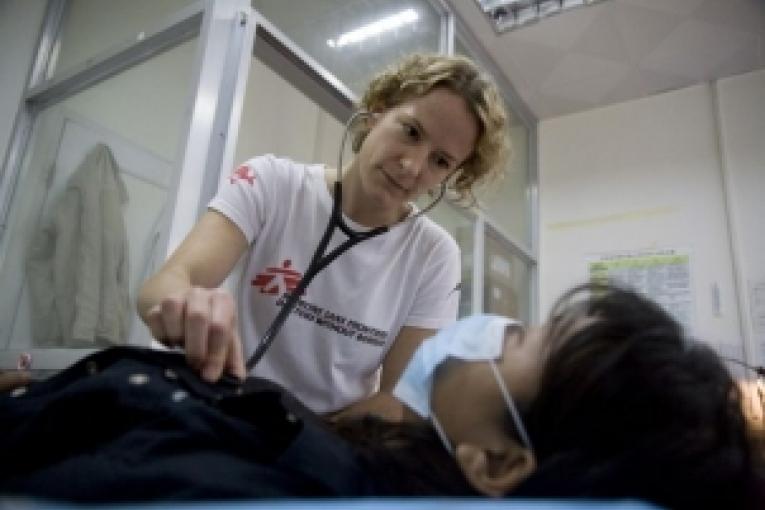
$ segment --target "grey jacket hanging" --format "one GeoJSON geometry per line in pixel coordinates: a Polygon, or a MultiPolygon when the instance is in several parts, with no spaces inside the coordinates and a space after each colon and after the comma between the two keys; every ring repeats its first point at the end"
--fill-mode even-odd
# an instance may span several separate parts
{"type": "Polygon", "coordinates": [[[87,156],[71,177],[55,204],[50,219],[33,238],[28,252],[27,271],[31,302],[32,328],[35,346],[92,347],[124,343],[127,337],[130,315],[128,255],[127,237],[121,206],[129,199],[119,169],[108,146],[99,143],[87,156]]]}

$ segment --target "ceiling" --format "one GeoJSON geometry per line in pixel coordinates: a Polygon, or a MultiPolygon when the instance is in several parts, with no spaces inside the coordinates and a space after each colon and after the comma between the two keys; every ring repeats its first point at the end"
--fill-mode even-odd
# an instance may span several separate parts
{"type": "Polygon", "coordinates": [[[607,0],[585,8],[577,8],[545,19],[537,23],[498,35],[474,0],[450,0],[450,4],[505,74],[522,99],[537,118],[542,119],[569,114],[601,106],[639,98],[765,67],[765,0],[607,0]]]}

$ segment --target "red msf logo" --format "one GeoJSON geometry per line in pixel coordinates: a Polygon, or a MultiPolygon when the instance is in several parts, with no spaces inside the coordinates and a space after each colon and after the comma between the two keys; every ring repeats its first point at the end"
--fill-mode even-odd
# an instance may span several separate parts
{"type": "Polygon", "coordinates": [[[248,165],[242,165],[237,168],[229,178],[231,184],[233,184],[238,180],[243,180],[247,181],[252,186],[256,177],[248,165]]]}
{"type": "Polygon", "coordinates": [[[279,295],[285,292],[292,292],[297,285],[302,275],[297,271],[290,269],[291,263],[291,259],[285,259],[282,264],[282,267],[269,267],[263,272],[258,274],[251,281],[251,285],[259,288],[261,293],[272,295],[279,295]]]}

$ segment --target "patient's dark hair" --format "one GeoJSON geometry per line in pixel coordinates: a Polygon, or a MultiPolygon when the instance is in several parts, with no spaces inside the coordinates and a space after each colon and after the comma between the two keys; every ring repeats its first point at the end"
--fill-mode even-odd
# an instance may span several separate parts
{"type": "Polygon", "coordinates": [[[373,416],[367,416],[359,419],[344,420],[334,425],[336,432],[356,445],[358,453],[366,465],[366,470],[373,479],[381,496],[477,496],[478,494],[469,484],[451,455],[445,448],[431,426],[426,423],[392,423],[373,416]]]}
{"type": "MultiPolygon", "coordinates": [[[[515,497],[614,498],[635,498],[678,509],[754,508],[750,491],[752,477],[749,448],[738,389],[719,357],[707,346],[685,338],[681,326],[655,303],[629,290],[592,285],[575,288],[562,297],[554,307],[546,334],[550,349],[542,375],[540,391],[522,416],[534,446],[537,470],[509,496],[515,497]]],[[[341,425],[341,433],[356,443],[379,479],[384,477],[394,494],[474,494],[451,457],[428,425],[394,425],[369,418],[341,425]]]]}
{"type": "Polygon", "coordinates": [[[739,390],[718,356],[706,345],[686,338],[680,325],[656,304],[627,289],[586,286],[569,291],[553,308],[549,334],[551,349],[543,372],[540,391],[523,417],[535,449],[539,469],[512,494],[520,496],[611,498],[635,497],[670,508],[690,509],[753,508],[751,458],[739,390]],[[582,319],[587,319],[580,329],[573,325],[582,319]]]}

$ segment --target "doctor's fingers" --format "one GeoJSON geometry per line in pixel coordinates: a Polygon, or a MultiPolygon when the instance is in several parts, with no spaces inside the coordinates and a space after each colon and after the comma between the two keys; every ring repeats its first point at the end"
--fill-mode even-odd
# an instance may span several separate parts
{"type": "Polygon", "coordinates": [[[209,321],[203,355],[203,362],[200,367],[204,378],[211,382],[219,379],[224,369],[228,367],[228,360],[238,352],[241,353],[241,348],[238,344],[239,340],[236,331],[236,317],[234,300],[229,293],[223,290],[213,291],[210,297],[209,321]]]}
{"type": "Polygon", "coordinates": [[[147,313],[145,318],[145,322],[147,325],[153,338],[167,345],[169,345],[163,322],[161,308],[159,304],[151,308],[147,313]]]}
{"type": "Polygon", "coordinates": [[[159,305],[159,316],[161,320],[157,328],[163,330],[157,332],[163,335],[160,337],[154,336],[168,345],[180,345],[184,344],[185,323],[185,318],[188,296],[191,291],[171,295],[163,298],[159,305]]]}
{"type": "MultiPolygon", "coordinates": [[[[206,362],[207,357],[209,332],[212,321],[212,313],[213,290],[195,287],[188,290],[185,296],[184,311],[180,326],[187,358],[190,365],[198,370],[202,370],[206,362]]],[[[168,315],[165,319],[171,319],[168,315]]]]}
{"type": "Polygon", "coordinates": [[[183,321],[185,306],[185,296],[174,296],[172,297],[164,298],[161,302],[150,309],[146,314],[145,321],[153,337],[165,345],[170,347],[183,344],[184,339],[183,332],[183,321]]]}
{"type": "Polygon", "coordinates": [[[2,392],[9,391],[27,384],[31,381],[31,376],[28,371],[18,370],[13,370],[9,371],[0,371],[0,393],[2,392]]]}
{"type": "Polygon", "coordinates": [[[246,377],[246,372],[242,342],[235,324],[234,333],[234,340],[228,352],[228,358],[226,362],[226,370],[240,380],[244,380],[246,377]]]}

